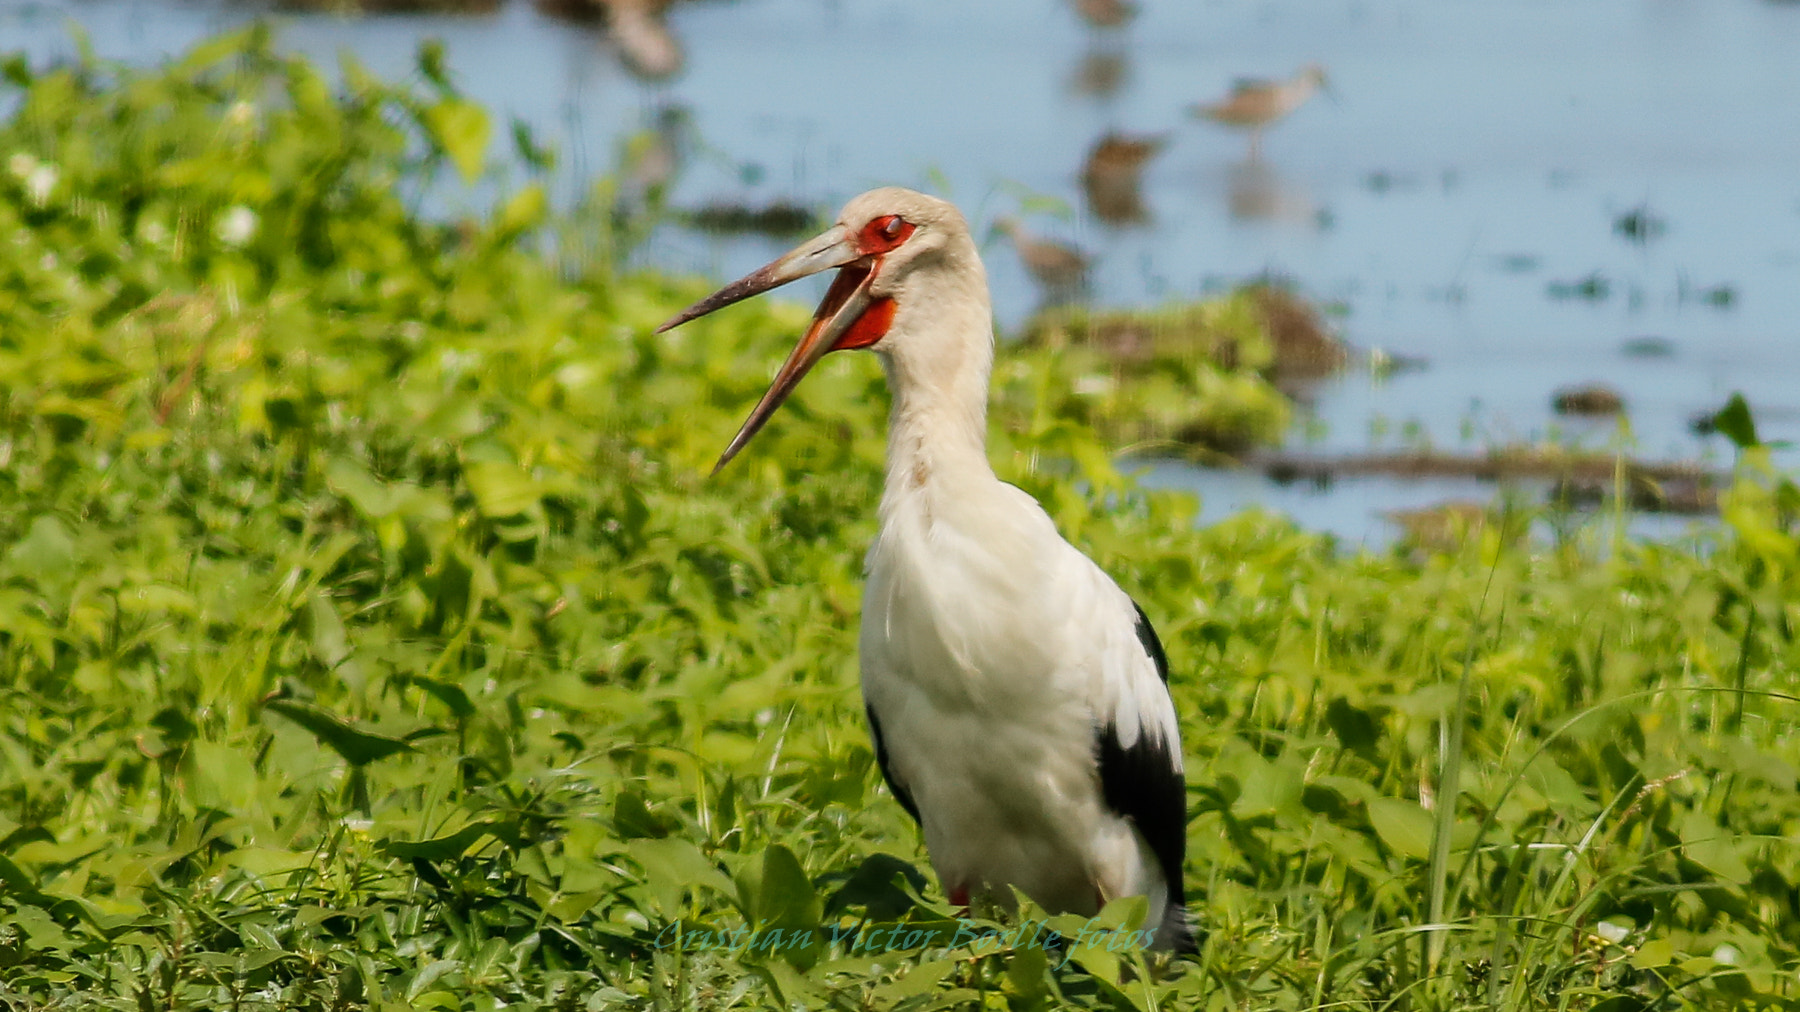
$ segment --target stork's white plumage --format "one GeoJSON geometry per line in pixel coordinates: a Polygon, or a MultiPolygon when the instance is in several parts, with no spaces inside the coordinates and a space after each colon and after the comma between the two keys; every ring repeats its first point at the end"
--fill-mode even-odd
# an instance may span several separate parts
{"type": "Polygon", "coordinates": [[[1141,610],[1095,564],[1062,538],[1032,497],[995,477],[986,457],[986,406],[993,351],[992,315],[984,270],[964,217],[948,202],[904,189],[884,187],[852,199],[829,231],[682,312],[662,330],[808,274],[840,269],[808,330],[719,462],[721,468],[764,424],[816,361],[832,349],[871,348],[883,358],[893,398],[879,534],[869,551],[860,643],[863,692],[877,756],[894,797],[920,822],[932,863],[953,903],[981,894],[1006,903],[1013,885],[1051,912],[1095,913],[1110,898],[1145,894],[1156,948],[1192,947],[1182,888],[1186,816],[1182,755],[1162,647],[1141,610]]]}

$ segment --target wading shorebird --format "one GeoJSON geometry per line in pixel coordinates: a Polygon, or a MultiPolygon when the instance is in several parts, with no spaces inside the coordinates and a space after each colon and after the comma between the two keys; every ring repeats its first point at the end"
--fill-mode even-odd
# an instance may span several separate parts
{"type": "Polygon", "coordinates": [[[1259,157],[1261,132],[1267,126],[1294,111],[1320,89],[1329,87],[1325,69],[1316,63],[1305,66],[1293,79],[1285,81],[1242,79],[1234,82],[1232,93],[1224,100],[1210,105],[1197,104],[1189,108],[1190,115],[1237,127],[1247,127],[1251,129],[1250,159],[1259,157]]]}
{"type": "Polygon", "coordinates": [[[1038,236],[1016,219],[1008,216],[996,220],[993,228],[1008,237],[1027,271],[1043,290],[1046,299],[1053,302],[1079,295],[1087,284],[1091,263],[1088,255],[1071,246],[1038,236]]]}
{"type": "Polygon", "coordinates": [[[895,799],[920,824],[931,861],[952,903],[966,907],[975,896],[1009,906],[1013,886],[1049,911],[1093,914],[1114,897],[1145,895],[1150,903],[1145,928],[1157,949],[1193,949],[1183,892],[1186,810],[1182,752],[1163,648],[1141,609],[1094,563],[1063,539],[1036,500],[995,476],[986,454],[986,408],[993,351],[992,313],[985,273],[967,224],[953,204],[909,190],[884,187],[850,200],[831,229],[674,316],[659,332],[799,278],[834,268],[839,271],[804,334],[717,464],[715,474],[761,429],[815,363],[832,350],[870,348],[882,358],[892,396],[885,481],[877,537],[868,554],[860,637],[861,681],[875,755],[895,799]]]}

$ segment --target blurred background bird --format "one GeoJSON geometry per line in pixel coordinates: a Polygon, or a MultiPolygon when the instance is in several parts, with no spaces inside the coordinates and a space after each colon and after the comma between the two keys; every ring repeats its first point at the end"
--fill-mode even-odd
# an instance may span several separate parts
{"type": "Polygon", "coordinates": [[[1045,303],[1073,300],[1085,292],[1092,258],[1070,245],[1036,235],[1013,216],[1004,216],[995,220],[993,228],[1011,241],[1024,267],[1041,289],[1045,303]]]}
{"type": "Polygon", "coordinates": [[[1119,0],[1074,0],[1074,7],[1081,18],[1092,27],[1109,28],[1121,26],[1131,20],[1137,12],[1137,5],[1119,0]]]}
{"type": "Polygon", "coordinates": [[[1116,226],[1138,224],[1147,221],[1149,216],[1141,197],[1141,177],[1145,165],[1166,146],[1166,134],[1132,135],[1111,131],[1099,139],[1090,150],[1084,162],[1080,180],[1090,211],[1103,222],[1116,226]]]}
{"type": "Polygon", "coordinates": [[[1261,132],[1268,126],[1299,108],[1316,92],[1329,87],[1325,68],[1315,63],[1302,68],[1293,78],[1283,81],[1241,79],[1235,82],[1230,95],[1218,103],[1193,105],[1189,110],[1190,115],[1234,127],[1248,127],[1251,133],[1249,158],[1259,158],[1261,132]]]}
{"type": "Polygon", "coordinates": [[[670,78],[682,69],[685,59],[680,43],[667,27],[664,14],[674,0],[534,0],[538,10],[549,16],[582,22],[604,21],[625,65],[635,75],[648,81],[670,78]]]}

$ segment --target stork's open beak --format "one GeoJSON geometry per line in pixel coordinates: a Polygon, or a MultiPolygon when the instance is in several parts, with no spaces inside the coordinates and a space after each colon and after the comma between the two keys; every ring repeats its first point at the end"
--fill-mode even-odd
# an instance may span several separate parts
{"type": "MultiPolygon", "coordinates": [[[[842,268],[818,308],[812,322],[761,399],[713,468],[713,475],[723,468],[765,424],[805,375],[828,352],[840,347],[861,347],[858,332],[866,329],[855,326],[877,300],[870,295],[869,286],[881,259],[859,251],[854,234],[840,224],[767,265],[695,303],[658,328],[657,334],[729,305],[830,268],[842,268]]],[[[882,319],[872,339],[878,339],[887,321],[882,319]]]]}

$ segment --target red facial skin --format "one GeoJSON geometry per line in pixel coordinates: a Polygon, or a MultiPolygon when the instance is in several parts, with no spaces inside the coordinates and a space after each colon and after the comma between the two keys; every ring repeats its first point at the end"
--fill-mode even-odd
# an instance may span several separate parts
{"type": "Polygon", "coordinates": [[[892,323],[897,308],[892,298],[882,298],[873,301],[856,319],[833,346],[834,350],[850,350],[866,348],[878,342],[887,332],[892,323]]]}
{"type": "Polygon", "coordinates": [[[865,255],[877,255],[889,252],[903,244],[916,231],[916,226],[894,214],[871,219],[858,234],[858,250],[865,255]]]}
{"type": "MultiPolygon", "coordinates": [[[[876,258],[867,273],[879,272],[881,263],[880,256],[899,247],[913,234],[917,227],[894,214],[871,219],[858,233],[857,248],[864,255],[876,258]]],[[[893,321],[896,309],[892,298],[880,298],[873,301],[846,330],[833,346],[833,350],[850,350],[868,348],[885,336],[893,321]]],[[[852,288],[863,280],[865,273],[847,268],[840,272],[825,300],[824,305],[841,304],[852,288]]]]}

